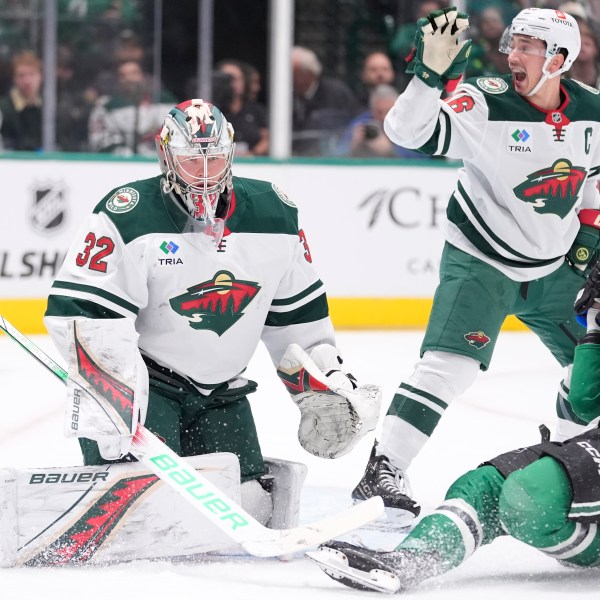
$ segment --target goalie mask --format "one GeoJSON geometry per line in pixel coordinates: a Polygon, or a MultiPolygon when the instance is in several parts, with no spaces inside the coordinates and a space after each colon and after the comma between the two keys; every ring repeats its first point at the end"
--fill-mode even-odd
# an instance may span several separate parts
{"type": "Polygon", "coordinates": [[[207,224],[214,228],[220,221],[223,228],[223,219],[217,216],[217,210],[222,218],[227,213],[227,207],[218,207],[220,196],[232,190],[232,162],[235,145],[233,141],[234,133],[231,125],[217,107],[201,99],[192,99],[179,104],[170,111],[164,121],[160,133],[155,137],[159,160],[164,179],[164,189],[167,193],[173,191],[178,196],[193,219],[207,224]]]}
{"type": "Polygon", "coordinates": [[[534,47],[520,46],[519,51],[525,53],[538,54],[546,58],[542,68],[542,77],[537,84],[526,96],[531,96],[536,93],[547,79],[553,78],[569,70],[579,53],[581,45],[579,28],[575,18],[561,11],[549,9],[532,8],[521,11],[513,20],[511,24],[505,31],[500,41],[499,51],[509,55],[513,49],[514,36],[525,36],[538,39],[545,43],[545,53],[534,47]],[[562,66],[555,73],[549,73],[547,69],[551,60],[559,53],[563,54],[565,58],[562,66]]]}

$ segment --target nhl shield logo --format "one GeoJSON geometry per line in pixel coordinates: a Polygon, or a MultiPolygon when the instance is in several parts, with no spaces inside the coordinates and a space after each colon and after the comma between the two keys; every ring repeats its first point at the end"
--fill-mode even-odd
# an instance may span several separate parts
{"type": "Polygon", "coordinates": [[[464,335],[464,339],[468,342],[470,346],[474,347],[479,350],[486,346],[491,340],[483,331],[478,331],[476,332],[470,332],[464,335]]]}
{"type": "Polygon", "coordinates": [[[58,231],[65,224],[67,215],[66,186],[61,182],[54,183],[38,183],[34,184],[32,205],[30,213],[32,226],[37,230],[46,234],[52,234],[58,231]]]}

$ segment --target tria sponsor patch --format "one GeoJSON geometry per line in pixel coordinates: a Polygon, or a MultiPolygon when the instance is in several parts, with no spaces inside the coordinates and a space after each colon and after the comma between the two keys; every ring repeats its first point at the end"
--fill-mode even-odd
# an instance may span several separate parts
{"type": "Polygon", "coordinates": [[[511,153],[523,153],[521,154],[531,153],[533,149],[533,136],[531,131],[524,127],[518,127],[514,129],[509,128],[507,136],[507,151],[511,153]]]}

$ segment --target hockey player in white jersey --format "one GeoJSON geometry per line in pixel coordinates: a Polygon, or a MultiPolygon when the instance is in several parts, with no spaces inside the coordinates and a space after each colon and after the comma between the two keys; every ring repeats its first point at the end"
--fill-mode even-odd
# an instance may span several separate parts
{"type": "Polygon", "coordinates": [[[282,380],[300,410],[299,442],[310,452],[325,459],[345,455],[377,422],[380,394],[377,386],[359,386],[353,377],[342,371],[340,354],[336,348],[324,286],[313,267],[311,254],[293,202],[272,183],[233,176],[234,131],[220,110],[210,103],[196,98],[171,109],[156,140],[162,175],[122,185],[100,201],[74,240],[50,293],[44,323],[68,364],[70,381],[82,381],[111,402],[121,417],[118,427],[108,415],[80,394],[80,387],[69,385],[66,433],[79,438],[86,466],[128,461],[133,434],[139,421],[183,457],[226,452],[239,457],[242,506],[265,524],[277,510],[270,493],[272,479],[266,471],[248,398],[258,385],[242,375],[261,340],[265,343],[282,380]]]}
{"type": "MultiPolygon", "coordinates": [[[[520,12],[505,32],[500,49],[507,53],[511,74],[497,77],[478,77],[460,83],[469,56],[470,40],[459,42],[458,37],[468,26],[468,16],[452,8],[432,12],[418,23],[415,48],[407,70],[415,75],[385,119],[385,132],[395,144],[433,154],[464,160],[448,205],[440,277],[419,360],[412,374],[398,387],[384,421],[381,442],[375,446],[362,479],[352,494],[357,501],[381,493],[387,505],[410,520],[421,509],[411,496],[405,471],[430,437],[450,402],[472,384],[480,370],[487,370],[502,323],[508,315],[515,315],[535,333],[564,368],[572,364],[576,341],[585,331],[576,323],[571,305],[589,267],[597,260],[600,234],[600,200],[596,186],[600,175],[600,97],[597,89],[560,77],[576,60],[581,44],[577,23],[570,15],[551,9],[527,9],[520,12]],[[452,91],[446,101],[440,98],[443,88],[452,91]]],[[[585,421],[574,413],[568,401],[569,375],[559,386],[557,402],[558,440],[575,435],[585,421]]],[[[506,402],[527,400],[507,383],[506,402]]]]}

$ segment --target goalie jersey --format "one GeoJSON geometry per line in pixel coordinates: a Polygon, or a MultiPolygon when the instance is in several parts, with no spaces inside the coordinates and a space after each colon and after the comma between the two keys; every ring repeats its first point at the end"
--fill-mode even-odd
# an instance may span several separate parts
{"type": "Polygon", "coordinates": [[[490,264],[515,281],[529,281],[549,274],[561,265],[580,228],[578,213],[582,208],[599,209],[600,201],[596,185],[600,176],[600,96],[597,90],[575,81],[561,81],[561,106],[548,111],[535,106],[514,91],[510,75],[497,77],[480,77],[467,80],[445,101],[440,100],[440,92],[414,78],[386,117],[384,130],[394,143],[432,155],[440,155],[463,160],[456,187],[448,204],[445,231],[447,241],[458,248],[490,264]]]}
{"type": "Polygon", "coordinates": [[[66,354],[66,323],[74,318],[108,319],[125,318],[134,320],[142,355],[208,389],[236,377],[246,368],[260,340],[264,341],[276,365],[292,341],[307,349],[318,343],[334,343],[325,290],[312,265],[312,258],[303,232],[298,226],[297,208],[277,187],[268,182],[234,177],[232,197],[223,237],[218,245],[204,232],[189,232],[190,217],[171,196],[162,191],[162,175],[128,184],[109,193],[97,206],[76,238],[51,289],[45,323],[59,349],[66,354]]]}

